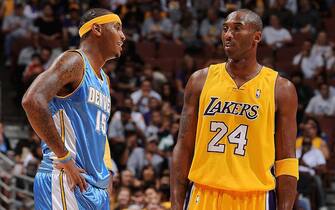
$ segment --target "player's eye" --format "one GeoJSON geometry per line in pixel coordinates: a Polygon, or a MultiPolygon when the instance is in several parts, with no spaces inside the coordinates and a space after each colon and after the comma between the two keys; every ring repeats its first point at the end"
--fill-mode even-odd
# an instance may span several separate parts
{"type": "Polygon", "coordinates": [[[241,25],[237,25],[236,27],[235,25],[235,31],[240,31],[242,29],[241,25]]]}
{"type": "Polygon", "coordinates": [[[227,26],[223,26],[223,31],[226,32],[228,31],[228,27],[227,26]]]}

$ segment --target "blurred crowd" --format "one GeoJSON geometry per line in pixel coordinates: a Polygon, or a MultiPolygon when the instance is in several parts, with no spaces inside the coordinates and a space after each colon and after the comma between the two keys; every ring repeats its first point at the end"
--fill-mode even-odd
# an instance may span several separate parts
{"type": "MultiPolygon", "coordinates": [[[[0,0],[0,16],[5,66],[5,71],[10,71],[18,100],[17,107],[25,90],[38,75],[49,67],[57,56],[66,50],[78,48],[80,42],[78,27],[81,15],[90,8],[95,7],[106,8],[120,15],[127,40],[121,58],[107,62],[104,68],[111,80],[112,114],[108,128],[108,134],[115,173],[114,180],[114,195],[111,199],[112,209],[137,209],[158,210],[169,209],[169,168],[172,150],[176,142],[179,128],[179,120],[183,102],[184,87],[191,74],[198,69],[225,60],[220,37],[224,19],[231,11],[241,8],[248,8],[259,14],[264,21],[263,39],[258,53],[259,61],[266,66],[273,67],[295,84],[299,100],[299,107],[297,119],[299,134],[296,141],[297,155],[299,159],[301,177],[298,188],[297,207],[305,210],[325,208],[325,186],[329,185],[327,175],[335,166],[328,164],[333,157],[333,148],[334,136],[325,125],[332,126],[325,122],[335,116],[335,58],[334,49],[335,35],[334,31],[335,20],[332,16],[333,0],[246,0],[242,1],[232,0],[94,0],[30,0],[24,1],[0,0]]],[[[19,141],[17,145],[11,145],[0,123],[0,151],[16,162],[14,173],[34,177],[41,157],[40,140],[32,130],[29,138],[19,141]]]]}

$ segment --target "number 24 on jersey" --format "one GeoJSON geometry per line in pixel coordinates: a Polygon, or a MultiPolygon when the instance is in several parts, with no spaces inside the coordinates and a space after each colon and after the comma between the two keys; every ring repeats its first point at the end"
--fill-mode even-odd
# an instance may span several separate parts
{"type": "MultiPolygon", "coordinates": [[[[211,121],[210,124],[210,131],[213,132],[217,132],[215,136],[212,138],[208,144],[207,149],[208,152],[212,152],[223,153],[225,152],[225,144],[220,144],[219,142],[228,132],[228,128],[224,122],[216,121],[211,121]]],[[[244,156],[246,151],[245,152],[245,147],[247,144],[247,134],[248,126],[243,124],[241,124],[231,132],[227,137],[229,143],[231,144],[235,144],[236,146],[234,150],[234,154],[241,156],[244,156]]]]}

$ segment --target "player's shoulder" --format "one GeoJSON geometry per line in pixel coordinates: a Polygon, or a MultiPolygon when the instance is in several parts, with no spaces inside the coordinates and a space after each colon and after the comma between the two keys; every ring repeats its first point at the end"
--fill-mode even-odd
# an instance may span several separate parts
{"type": "Polygon", "coordinates": [[[297,106],[297,94],[296,89],[293,83],[289,80],[279,75],[277,76],[275,87],[275,93],[276,109],[285,109],[285,107],[292,109],[297,106]]]}
{"type": "Polygon", "coordinates": [[[190,79],[196,80],[201,79],[202,79],[206,78],[208,73],[209,67],[205,67],[207,68],[204,68],[197,70],[191,75],[190,79]]]}
{"type": "Polygon", "coordinates": [[[85,65],[82,57],[80,53],[76,51],[70,50],[72,51],[66,51],[61,54],[57,58],[47,70],[48,71],[44,71],[50,75],[58,75],[60,80],[61,79],[68,82],[70,82],[81,81],[81,77],[78,77],[78,75],[83,75],[85,65]]]}
{"type": "Polygon", "coordinates": [[[78,51],[74,50],[68,50],[59,55],[50,68],[57,67],[59,67],[56,69],[63,69],[65,70],[82,68],[84,65],[83,59],[81,55],[78,51]]]}
{"type": "Polygon", "coordinates": [[[207,76],[209,68],[207,66],[206,68],[200,69],[194,72],[191,76],[189,80],[186,88],[193,92],[201,92],[202,89],[205,83],[207,76]]]}
{"type": "Polygon", "coordinates": [[[280,90],[279,92],[287,91],[291,92],[295,92],[295,87],[294,85],[290,80],[279,75],[278,75],[276,79],[276,89],[280,90]]]}

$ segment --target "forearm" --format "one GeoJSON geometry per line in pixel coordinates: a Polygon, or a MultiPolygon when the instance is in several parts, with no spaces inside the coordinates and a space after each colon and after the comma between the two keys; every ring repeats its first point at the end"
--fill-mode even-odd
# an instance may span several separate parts
{"type": "Polygon", "coordinates": [[[59,134],[54,123],[46,101],[45,102],[31,99],[25,99],[23,102],[23,106],[26,113],[29,121],[31,125],[39,137],[44,140],[50,149],[55,153],[57,157],[61,157],[65,156],[67,152],[59,134]]]}
{"type": "Polygon", "coordinates": [[[276,188],[277,193],[278,205],[278,210],[292,210],[294,205],[297,193],[297,180],[296,178],[292,176],[283,175],[278,177],[277,178],[277,190],[276,188]]]}
{"type": "Polygon", "coordinates": [[[175,210],[182,210],[187,190],[189,182],[188,177],[189,170],[191,163],[191,155],[186,153],[190,152],[186,150],[182,150],[176,146],[175,150],[174,151],[172,162],[171,175],[171,195],[172,209],[175,210]]]}

